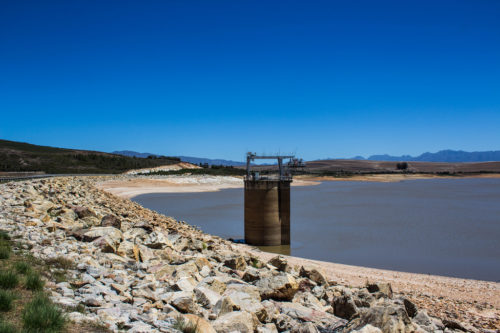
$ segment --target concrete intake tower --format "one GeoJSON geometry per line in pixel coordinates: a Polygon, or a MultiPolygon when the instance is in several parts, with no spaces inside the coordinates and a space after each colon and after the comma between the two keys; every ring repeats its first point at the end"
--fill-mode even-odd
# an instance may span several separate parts
{"type": "Polygon", "coordinates": [[[294,159],[294,156],[258,156],[252,153],[247,153],[247,174],[244,181],[244,219],[245,241],[247,244],[263,246],[269,246],[290,245],[290,185],[293,180],[289,169],[295,165],[302,164],[301,160],[294,159]],[[250,169],[250,162],[255,159],[278,159],[279,175],[275,176],[268,175],[263,176],[258,172],[252,172],[250,169]],[[287,169],[283,165],[283,158],[290,158],[287,169]]]}

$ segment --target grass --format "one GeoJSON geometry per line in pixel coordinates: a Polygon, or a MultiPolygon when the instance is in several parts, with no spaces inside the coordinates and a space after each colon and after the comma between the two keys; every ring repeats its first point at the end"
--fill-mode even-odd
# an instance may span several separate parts
{"type": "Polygon", "coordinates": [[[67,321],[67,319],[63,312],[53,304],[45,294],[40,293],[34,296],[32,301],[25,306],[22,315],[23,326],[26,332],[58,332],[62,330],[67,321]]]}
{"type": "Polygon", "coordinates": [[[198,331],[198,323],[194,324],[189,321],[186,320],[182,317],[180,316],[176,318],[176,321],[172,327],[184,333],[197,333],[198,331]]]}
{"type": "Polygon", "coordinates": [[[25,275],[29,272],[31,271],[31,267],[29,263],[23,261],[19,261],[14,263],[14,267],[16,271],[20,274],[24,274],[25,275]]]}
{"type": "Polygon", "coordinates": [[[0,273],[0,288],[5,289],[12,289],[16,287],[18,285],[19,279],[17,275],[13,270],[9,269],[10,270],[2,271],[0,273]]]}
{"type": "Polygon", "coordinates": [[[45,262],[47,265],[65,270],[71,269],[75,268],[76,265],[73,261],[61,256],[58,257],[49,259],[48,258],[45,262]]]}
{"type": "Polygon", "coordinates": [[[3,230],[0,230],[0,240],[2,240],[7,241],[11,239],[7,232],[3,230]]]}
{"type": "Polygon", "coordinates": [[[11,251],[10,247],[5,246],[5,245],[0,243],[0,259],[9,259],[11,252],[11,251]]]}
{"type": "Polygon", "coordinates": [[[16,294],[14,292],[6,290],[0,289],[0,311],[2,312],[6,312],[11,310],[13,306],[13,302],[16,298],[16,294]]]}
{"type": "Polygon", "coordinates": [[[5,322],[0,319],[0,333],[17,333],[17,331],[15,327],[9,323],[5,322]]]}
{"type": "Polygon", "coordinates": [[[45,283],[44,282],[40,277],[39,273],[37,272],[30,272],[26,277],[25,285],[28,290],[37,291],[38,291],[42,290],[45,283]]]}

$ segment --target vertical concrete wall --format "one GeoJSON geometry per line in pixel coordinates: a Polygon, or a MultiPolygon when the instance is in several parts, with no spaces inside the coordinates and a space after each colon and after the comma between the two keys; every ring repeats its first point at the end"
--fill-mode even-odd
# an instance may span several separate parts
{"type": "Polygon", "coordinates": [[[244,206],[245,226],[245,242],[254,245],[270,246],[290,244],[290,181],[266,180],[245,180],[244,206]]]}

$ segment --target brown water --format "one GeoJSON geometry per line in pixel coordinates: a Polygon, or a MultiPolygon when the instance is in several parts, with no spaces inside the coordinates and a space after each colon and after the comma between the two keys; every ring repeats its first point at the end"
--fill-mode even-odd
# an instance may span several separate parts
{"type": "MultiPolygon", "coordinates": [[[[496,281],[500,281],[500,179],[435,179],[405,181],[397,183],[349,182],[325,182],[317,186],[303,187],[293,187],[291,193],[291,224],[292,242],[289,249],[273,249],[296,256],[339,263],[412,272],[434,274],[496,281]]],[[[227,238],[244,239],[243,216],[243,189],[230,189],[218,192],[146,194],[132,199],[143,206],[198,226],[205,232],[227,238]]]]}

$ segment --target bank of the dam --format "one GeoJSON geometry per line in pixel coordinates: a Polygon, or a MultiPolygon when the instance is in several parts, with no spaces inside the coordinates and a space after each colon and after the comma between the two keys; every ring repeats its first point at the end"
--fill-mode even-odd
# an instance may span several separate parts
{"type": "Polygon", "coordinates": [[[340,265],[329,266],[298,258],[277,258],[244,245],[238,245],[203,233],[190,226],[144,208],[126,199],[121,199],[95,187],[96,183],[105,180],[101,177],[73,177],[8,183],[0,185],[0,228],[19,240],[24,248],[36,257],[43,259],[63,256],[75,262],[68,284],[47,283],[54,301],[65,306],[84,305],[85,313],[69,313],[73,321],[89,320],[103,322],[113,330],[124,329],[134,332],[175,332],[174,325],[179,318],[198,322],[205,332],[228,332],[233,330],[245,332],[267,332],[286,331],[297,332],[360,331],[364,332],[461,331],[490,331],[499,326],[499,283],[447,278],[366,269],[340,265]],[[383,281],[392,281],[392,288],[383,281]]]}

